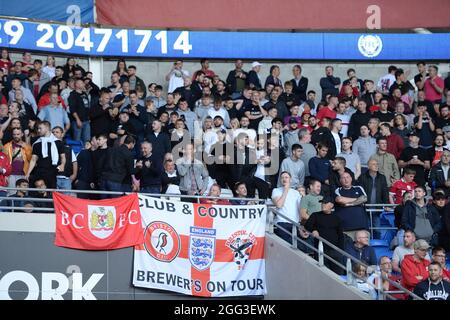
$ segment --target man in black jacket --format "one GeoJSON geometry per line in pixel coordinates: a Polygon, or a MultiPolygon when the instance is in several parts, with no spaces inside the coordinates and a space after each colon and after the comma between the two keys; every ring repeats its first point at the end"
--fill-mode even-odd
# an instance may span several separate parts
{"type": "Polygon", "coordinates": [[[368,126],[369,121],[372,116],[370,112],[367,109],[367,105],[365,101],[361,100],[358,103],[357,110],[351,117],[348,132],[348,136],[352,137],[353,141],[354,141],[359,138],[360,133],[360,129],[362,125],[364,125],[368,126]]]}
{"type": "Polygon", "coordinates": [[[112,106],[110,99],[110,91],[106,89],[101,91],[100,96],[99,103],[90,107],[89,114],[89,118],[91,122],[91,136],[97,136],[101,134],[109,134],[109,128],[110,116],[108,111],[112,106]]]}
{"type": "Polygon", "coordinates": [[[308,84],[308,78],[302,76],[302,69],[300,65],[294,65],[293,70],[292,70],[294,78],[290,80],[293,86],[293,93],[299,96],[301,102],[305,102],[307,99],[306,95],[308,84]]]}
{"type": "Polygon", "coordinates": [[[441,187],[445,192],[447,197],[450,196],[450,175],[449,177],[450,169],[450,150],[444,150],[441,156],[441,161],[431,168],[428,181],[430,187],[434,190],[441,187]]]}
{"type": "Polygon", "coordinates": [[[248,74],[246,81],[246,85],[253,89],[261,89],[262,87],[260,79],[258,75],[261,69],[262,64],[256,61],[255,60],[252,64],[252,69],[248,74]]]}
{"type": "Polygon", "coordinates": [[[322,77],[320,80],[320,85],[322,89],[322,100],[325,100],[327,94],[330,94],[338,96],[339,92],[339,87],[341,83],[341,79],[339,77],[335,77],[333,76],[334,68],[331,66],[326,66],[325,70],[326,72],[326,77],[322,77]]]}
{"type": "Polygon", "coordinates": [[[426,300],[450,300],[450,282],[443,280],[443,271],[441,265],[437,262],[431,262],[428,268],[429,274],[429,278],[420,282],[416,285],[413,293],[426,300]]]}
{"type": "MultiPolygon", "coordinates": [[[[131,135],[127,135],[122,145],[108,149],[108,153],[105,165],[105,170],[102,175],[101,189],[105,191],[117,191],[122,192],[130,186],[124,186],[123,182],[127,177],[132,175],[135,173],[133,156],[131,151],[135,145],[135,140],[131,135]]],[[[114,198],[119,195],[113,195],[103,194],[101,198],[114,198]]]]}
{"type": "Polygon", "coordinates": [[[146,134],[146,140],[152,144],[153,154],[157,157],[163,160],[165,154],[171,151],[171,147],[170,138],[168,134],[160,131],[162,130],[161,122],[158,118],[158,120],[154,120],[151,126],[152,130],[146,134]]]}
{"type": "Polygon", "coordinates": [[[159,157],[155,157],[152,152],[152,144],[148,142],[143,142],[141,145],[142,156],[137,160],[136,165],[136,178],[140,180],[140,191],[144,193],[161,194],[161,177],[163,170],[163,165],[161,160],[159,157]]]}
{"type": "Polygon", "coordinates": [[[73,131],[73,140],[82,140],[83,143],[90,140],[91,135],[90,130],[89,116],[90,102],[90,96],[86,93],[85,84],[82,79],[77,79],[75,83],[75,90],[71,92],[68,99],[72,124],[71,124],[73,131]]]}

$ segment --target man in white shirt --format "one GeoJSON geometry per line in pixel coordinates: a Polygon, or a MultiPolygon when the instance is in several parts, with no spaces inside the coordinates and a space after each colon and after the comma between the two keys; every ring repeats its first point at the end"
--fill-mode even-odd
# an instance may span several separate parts
{"type": "Polygon", "coordinates": [[[389,95],[389,90],[392,85],[396,80],[395,75],[396,70],[397,72],[397,67],[396,67],[392,65],[388,67],[388,74],[385,75],[379,79],[377,86],[377,90],[381,91],[384,95],[389,95]]]}
{"type": "MultiPolygon", "coordinates": [[[[291,176],[289,172],[283,171],[280,175],[281,187],[275,188],[272,193],[272,201],[276,207],[276,210],[281,214],[296,223],[299,223],[300,219],[300,209],[301,195],[298,191],[291,188],[291,176]]],[[[275,218],[275,223],[277,227],[274,232],[284,240],[292,244],[292,235],[293,223],[285,218],[277,215],[275,218]],[[286,229],[287,232],[281,229],[281,228],[286,229]]]]}
{"type": "Polygon", "coordinates": [[[190,78],[189,73],[189,72],[183,69],[183,61],[181,60],[177,60],[173,65],[171,69],[165,78],[169,83],[168,89],[168,93],[171,93],[176,89],[184,86],[184,78],[190,78]]]}

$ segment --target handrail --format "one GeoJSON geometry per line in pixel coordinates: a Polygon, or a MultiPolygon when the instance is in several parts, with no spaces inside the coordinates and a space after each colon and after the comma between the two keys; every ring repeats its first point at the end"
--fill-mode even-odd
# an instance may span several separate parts
{"type": "MultiPolygon", "coordinates": [[[[288,217],[282,214],[276,209],[272,208],[271,211],[290,222],[293,226],[292,230],[290,234],[294,241],[299,241],[303,244],[312,249],[319,254],[319,257],[322,256],[333,262],[335,264],[342,268],[347,270],[347,275],[351,275],[349,280],[347,278],[347,285],[350,285],[353,281],[352,277],[357,276],[351,269],[351,261],[358,263],[368,268],[369,266],[365,263],[352,256],[349,254],[320,236],[315,237],[319,242],[319,249],[313,248],[311,245],[302,239],[298,238],[296,234],[296,228],[306,231],[306,229],[300,224],[294,221],[288,217]],[[321,242],[326,244],[333,249],[345,257],[347,261],[346,267],[337,262],[331,257],[322,252],[318,250],[324,247],[320,245],[321,242]]],[[[417,300],[424,300],[413,293],[396,282],[395,282],[376,271],[375,271],[381,279],[389,282],[393,286],[397,288],[401,291],[400,293],[406,294],[417,300]]],[[[372,284],[368,283],[371,286],[378,290],[379,294],[383,298],[385,297],[385,293],[382,285],[377,288],[372,284]]],[[[276,226],[285,232],[289,233],[286,229],[280,226],[276,226]]],[[[322,262],[318,261],[319,266],[323,266],[322,262]]],[[[295,247],[293,244],[294,249],[298,249],[295,242],[295,247]]]]}

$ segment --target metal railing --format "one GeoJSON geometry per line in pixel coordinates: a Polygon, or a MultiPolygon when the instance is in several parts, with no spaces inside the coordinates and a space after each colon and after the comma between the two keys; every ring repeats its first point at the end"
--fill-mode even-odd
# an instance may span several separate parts
{"type": "MultiPolygon", "coordinates": [[[[288,217],[280,213],[276,208],[273,208],[267,212],[272,216],[268,219],[269,223],[268,233],[274,233],[274,215],[281,217],[292,224],[292,229],[288,230],[282,226],[276,225],[276,227],[289,235],[292,239],[291,248],[298,251],[298,242],[310,249],[317,254],[317,263],[319,267],[325,267],[324,259],[326,259],[345,271],[347,275],[345,283],[350,286],[354,286],[355,281],[358,276],[352,269],[352,264],[357,263],[366,267],[369,268],[367,264],[360,260],[359,260],[320,236],[314,237],[318,242],[317,248],[297,236],[297,230],[307,231],[301,224],[294,221],[288,217]],[[324,244],[344,257],[346,261],[345,266],[340,262],[331,257],[324,252],[324,244]]],[[[367,283],[377,291],[377,298],[380,300],[385,300],[388,298],[392,300],[398,300],[392,294],[405,294],[416,300],[424,300],[412,292],[402,286],[398,283],[390,279],[377,270],[373,270],[379,279],[377,287],[367,281],[367,283]],[[383,281],[387,281],[390,285],[399,290],[384,290],[382,283],[383,281]]]]}

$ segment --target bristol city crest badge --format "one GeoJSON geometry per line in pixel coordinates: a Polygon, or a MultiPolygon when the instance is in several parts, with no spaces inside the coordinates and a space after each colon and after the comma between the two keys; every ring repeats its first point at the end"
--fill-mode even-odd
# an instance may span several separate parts
{"type": "Polygon", "coordinates": [[[95,236],[100,239],[104,239],[109,237],[113,233],[116,223],[116,211],[114,206],[102,206],[88,205],[89,231],[95,236]]]}
{"type": "Polygon", "coordinates": [[[256,237],[252,233],[248,234],[247,230],[240,230],[233,233],[226,241],[225,245],[232,250],[233,254],[234,260],[239,270],[243,269],[246,263],[250,257],[251,252],[251,248],[255,245],[256,241],[256,237]]]}
{"type": "Polygon", "coordinates": [[[214,259],[215,254],[216,238],[216,231],[215,229],[196,227],[191,227],[190,230],[189,257],[190,262],[195,269],[202,271],[210,267],[214,259]]]}
{"type": "Polygon", "coordinates": [[[164,222],[160,221],[154,221],[147,226],[144,233],[144,246],[147,252],[154,258],[159,261],[169,263],[175,259],[178,255],[180,251],[181,246],[181,242],[180,237],[174,228],[170,225],[164,222]]]}

